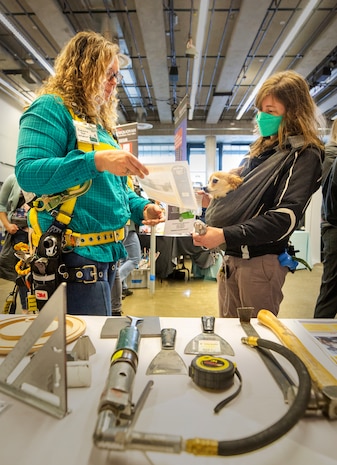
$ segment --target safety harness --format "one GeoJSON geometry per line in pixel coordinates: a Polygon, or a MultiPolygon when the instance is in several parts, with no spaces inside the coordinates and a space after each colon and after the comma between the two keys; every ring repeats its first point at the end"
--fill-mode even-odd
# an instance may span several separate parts
{"type": "MultiPolygon", "coordinates": [[[[29,218],[32,229],[31,242],[34,249],[34,256],[30,263],[31,292],[28,298],[28,312],[36,312],[40,310],[62,281],[80,282],[87,284],[95,283],[98,278],[96,266],[91,264],[76,268],[67,268],[62,260],[62,250],[67,247],[71,248],[85,246],[91,246],[124,240],[124,227],[118,230],[84,234],[72,231],[68,226],[72,218],[76,202],[78,197],[85,194],[91,188],[92,180],[88,180],[81,185],[74,186],[63,192],[51,195],[44,195],[34,200],[29,213],[29,218]],[[43,234],[38,221],[38,213],[44,210],[49,212],[55,218],[47,231],[43,234]]],[[[77,148],[85,153],[94,150],[111,150],[111,145],[104,143],[93,144],[88,142],[77,141],[77,148]]],[[[68,109],[74,121],[82,121],[72,110],[68,109]]]]}

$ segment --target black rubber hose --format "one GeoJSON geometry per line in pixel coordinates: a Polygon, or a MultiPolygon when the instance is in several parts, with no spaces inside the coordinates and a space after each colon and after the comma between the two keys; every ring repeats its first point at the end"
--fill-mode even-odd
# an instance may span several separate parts
{"type": "Polygon", "coordinates": [[[227,456],[243,454],[259,449],[275,441],[286,433],[301,419],[305,412],[309,402],[311,391],[311,379],[307,369],[304,364],[295,353],[280,344],[270,341],[258,338],[257,341],[257,346],[272,350],[285,357],[293,366],[297,373],[299,380],[297,394],[285,415],[279,420],[271,426],[257,434],[242,439],[227,441],[219,441],[218,446],[218,456],[227,456]]]}

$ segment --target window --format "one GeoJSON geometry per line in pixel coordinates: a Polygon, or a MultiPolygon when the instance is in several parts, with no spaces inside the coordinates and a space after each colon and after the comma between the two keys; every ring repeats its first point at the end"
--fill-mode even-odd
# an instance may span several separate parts
{"type": "Polygon", "coordinates": [[[221,160],[219,160],[219,166],[222,171],[228,171],[239,166],[242,160],[249,150],[249,144],[236,145],[232,144],[222,144],[222,153],[221,160]]]}
{"type": "Polygon", "coordinates": [[[138,157],[140,161],[144,164],[149,163],[171,163],[175,161],[175,153],[174,144],[162,144],[155,143],[151,144],[138,144],[138,157]]]}

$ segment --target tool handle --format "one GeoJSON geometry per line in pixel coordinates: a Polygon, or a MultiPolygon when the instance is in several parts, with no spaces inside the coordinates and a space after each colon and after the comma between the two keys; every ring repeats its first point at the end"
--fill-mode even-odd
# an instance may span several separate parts
{"type": "Polygon", "coordinates": [[[173,328],[163,328],[161,331],[161,341],[162,347],[163,349],[167,349],[169,350],[174,349],[175,345],[176,335],[176,330],[173,328]]]}
{"type": "Polygon", "coordinates": [[[140,333],[137,326],[126,326],[120,330],[119,336],[116,345],[115,352],[120,350],[127,349],[131,350],[137,354],[140,340],[140,333]]]}
{"type": "Polygon", "coordinates": [[[291,350],[302,360],[309,372],[313,383],[320,390],[327,386],[337,386],[337,381],[327,369],[314,357],[294,334],[271,312],[267,310],[259,310],[257,317],[258,321],[273,331],[278,337],[283,344],[291,350]]]}
{"type": "Polygon", "coordinates": [[[203,332],[206,333],[214,333],[215,321],[215,317],[213,316],[203,316],[201,317],[202,321],[203,332]]]}

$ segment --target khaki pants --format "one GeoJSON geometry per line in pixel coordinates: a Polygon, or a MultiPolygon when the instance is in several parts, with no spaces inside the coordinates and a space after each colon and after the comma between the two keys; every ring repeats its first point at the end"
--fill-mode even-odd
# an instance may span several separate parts
{"type": "Polygon", "coordinates": [[[251,317],[255,317],[260,309],[267,309],[277,316],[280,304],[283,299],[282,288],[289,268],[281,266],[278,260],[278,256],[270,254],[249,259],[244,259],[225,255],[223,266],[220,270],[217,277],[218,287],[219,316],[232,318],[237,316],[237,307],[254,307],[254,311],[251,317]]]}

